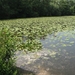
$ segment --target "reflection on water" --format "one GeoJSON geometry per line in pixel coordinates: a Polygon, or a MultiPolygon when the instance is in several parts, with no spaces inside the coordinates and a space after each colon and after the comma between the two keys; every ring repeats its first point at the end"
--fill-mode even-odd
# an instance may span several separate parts
{"type": "Polygon", "coordinates": [[[75,75],[75,70],[74,72],[75,68],[75,30],[73,31],[68,31],[58,32],[51,35],[49,35],[43,40],[42,38],[41,42],[44,48],[50,49],[50,50],[58,52],[58,54],[53,58],[50,57],[50,59],[46,60],[43,66],[45,66],[45,68],[49,68],[49,72],[51,72],[53,73],[49,75],[75,75]],[[51,61],[52,65],[50,63],[51,61]]]}
{"type": "Polygon", "coordinates": [[[63,32],[58,32],[51,35],[49,35],[43,40],[42,38],[41,42],[44,48],[53,49],[59,49],[57,50],[62,49],[63,49],[63,48],[67,50],[68,47],[71,51],[71,47],[73,51],[75,49],[74,44],[75,46],[75,31],[65,31],[63,32]],[[56,36],[53,35],[57,34],[56,35],[56,36]]]}
{"type": "Polygon", "coordinates": [[[24,53],[19,52],[15,55],[19,57],[17,57],[17,62],[16,62],[18,67],[23,68],[21,69],[25,69],[31,71],[32,71],[37,75],[75,75],[75,30],[73,31],[67,31],[59,32],[49,35],[44,39],[42,39],[40,40],[43,46],[43,50],[39,51],[38,52],[25,55],[22,54],[24,53]]]}

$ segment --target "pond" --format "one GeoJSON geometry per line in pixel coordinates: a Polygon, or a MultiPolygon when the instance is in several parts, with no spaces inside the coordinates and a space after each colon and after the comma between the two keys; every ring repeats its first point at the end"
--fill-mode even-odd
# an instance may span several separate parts
{"type": "MultiPolygon", "coordinates": [[[[57,32],[47,36],[47,37],[44,38],[46,39],[41,39],[41,42],[43,46],[43,48],[45,48],[53,50],[55,49],[59,51],[63,51],[64,50],[68,52],[66,53],[70,52],[70,53],[74,53],[75,51],[75,30],[71,31],[69,31],[57,32]]],[[[73,55],[74,54],[72,54],[72,55],[73,55]]]]}
{"type": "Polygon", "coordinates": [[[75,70],[75,30],[71,31],[69,31],[65,30],[67,31],[58,32],[52,33],[54,34],[49,35],[44,39],[41,40],[41,42],[43,46],[43,48],[45,48],[51,50],[55,52],[57,52],[57,56],[56,54],[53,58],[52,56],[52,60],[51,57],[46,62],[45,60],[46,64],[44,64],[45,66],[50,68],[52,70],[48,72],[52,72],[53,73],[49,75],[75,75],[74,68],[75,70]],[[52,66],[48,63],[51,62],[52,62],[53,65],[52,66]]]}
{"type": "Polygon", "coordinates": [[[75,30],[70,30],[70,31],[68,30],[64,30],[66,31],[55,32],[51,34],[40,40],[40,41],[42,44],[43,49],[37,52],[31,53],[25,55],[24,52],[20,51],[19,50],[16,54],[17,58],[16,61],[17,59],[16,64],[17,66],[25,70],[28,70],[33,72],[37,75],[75,75],[75,30]]]}

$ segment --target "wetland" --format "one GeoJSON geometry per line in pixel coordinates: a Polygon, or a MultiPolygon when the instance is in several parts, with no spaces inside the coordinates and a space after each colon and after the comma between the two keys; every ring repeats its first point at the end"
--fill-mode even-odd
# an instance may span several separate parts
{"type": "Polygon", "coordinates": [[[75,75],[75,70],[74,72],[75,68],[75,16],[66,16],[62,17],[47,17],[39,18],[23,19],[7,20],[8,21],[3,20],[5,21],[0,21],[0,28],[5,27],[9,28],[12,33],[14,33],[14,34],[18,39],[17,43],[23,45],[20,45],[20,47],[18,51],[17,50],[15,54],[16,60],[16,66],[24,70],[26,70],[31,71],[37,75],[75,75]]]}

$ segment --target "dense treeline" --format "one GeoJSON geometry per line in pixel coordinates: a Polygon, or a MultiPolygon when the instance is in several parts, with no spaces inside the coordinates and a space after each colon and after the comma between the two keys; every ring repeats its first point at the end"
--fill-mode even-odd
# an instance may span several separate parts
{"type": "Polygon", "coordinates": [[[0,19],[16,18],[25,17],[32,17],[47,16],[56,16],[71,15],[75,15],[75,1],[73,0],[0,0],[0,19]]]}

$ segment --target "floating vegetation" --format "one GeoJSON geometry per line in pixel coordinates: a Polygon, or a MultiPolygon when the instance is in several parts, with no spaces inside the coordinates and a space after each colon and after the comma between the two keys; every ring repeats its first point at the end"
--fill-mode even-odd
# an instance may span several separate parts
{"type": "Polygon", "coordinates": [[[37,50],[36,51],[41,49],[43,44],[43,42],[43,40],[41,43],[40,39],[45,40],[46,40],[44,43],[45,44],[47,44],[48,45],[55,48],[60,45],[64,47],[68,46],[72,46],[75,42],[72,40],[71,42],[70,39],[73,38],[75,39],[75,17],[69,16],[71,17],[66,18],[68,17],[63,18],[65,17],[59,18],[61,17],[52,17],[48,18],[50,17],[46,18],[48,17],[44,18],[46,17],[42,18],[38,18],[24,19],[7,20],[0,21],[0,30],[3,26],[4,27],[10,28],[11,32],[14,33],[15,36],[20,39],[20,43],[22,44],[21,49],[23,48],[25,51],[33,51],[37,50]],[[49,45],[49,43],[48,43],[50,40],[51,44],[49,45]],[[46,36],[50,35],[49,36],[49,37],[46,36]],[[48,39],[48,40],[45,39],[49,38],[48,39]],[[58,41],[58,43],[55,42],[58,41]],[[67,44],[68,42],[69,44],[69,45],[67,44]],[[64,35],[64,39],[63,37],[64,35]]]}

